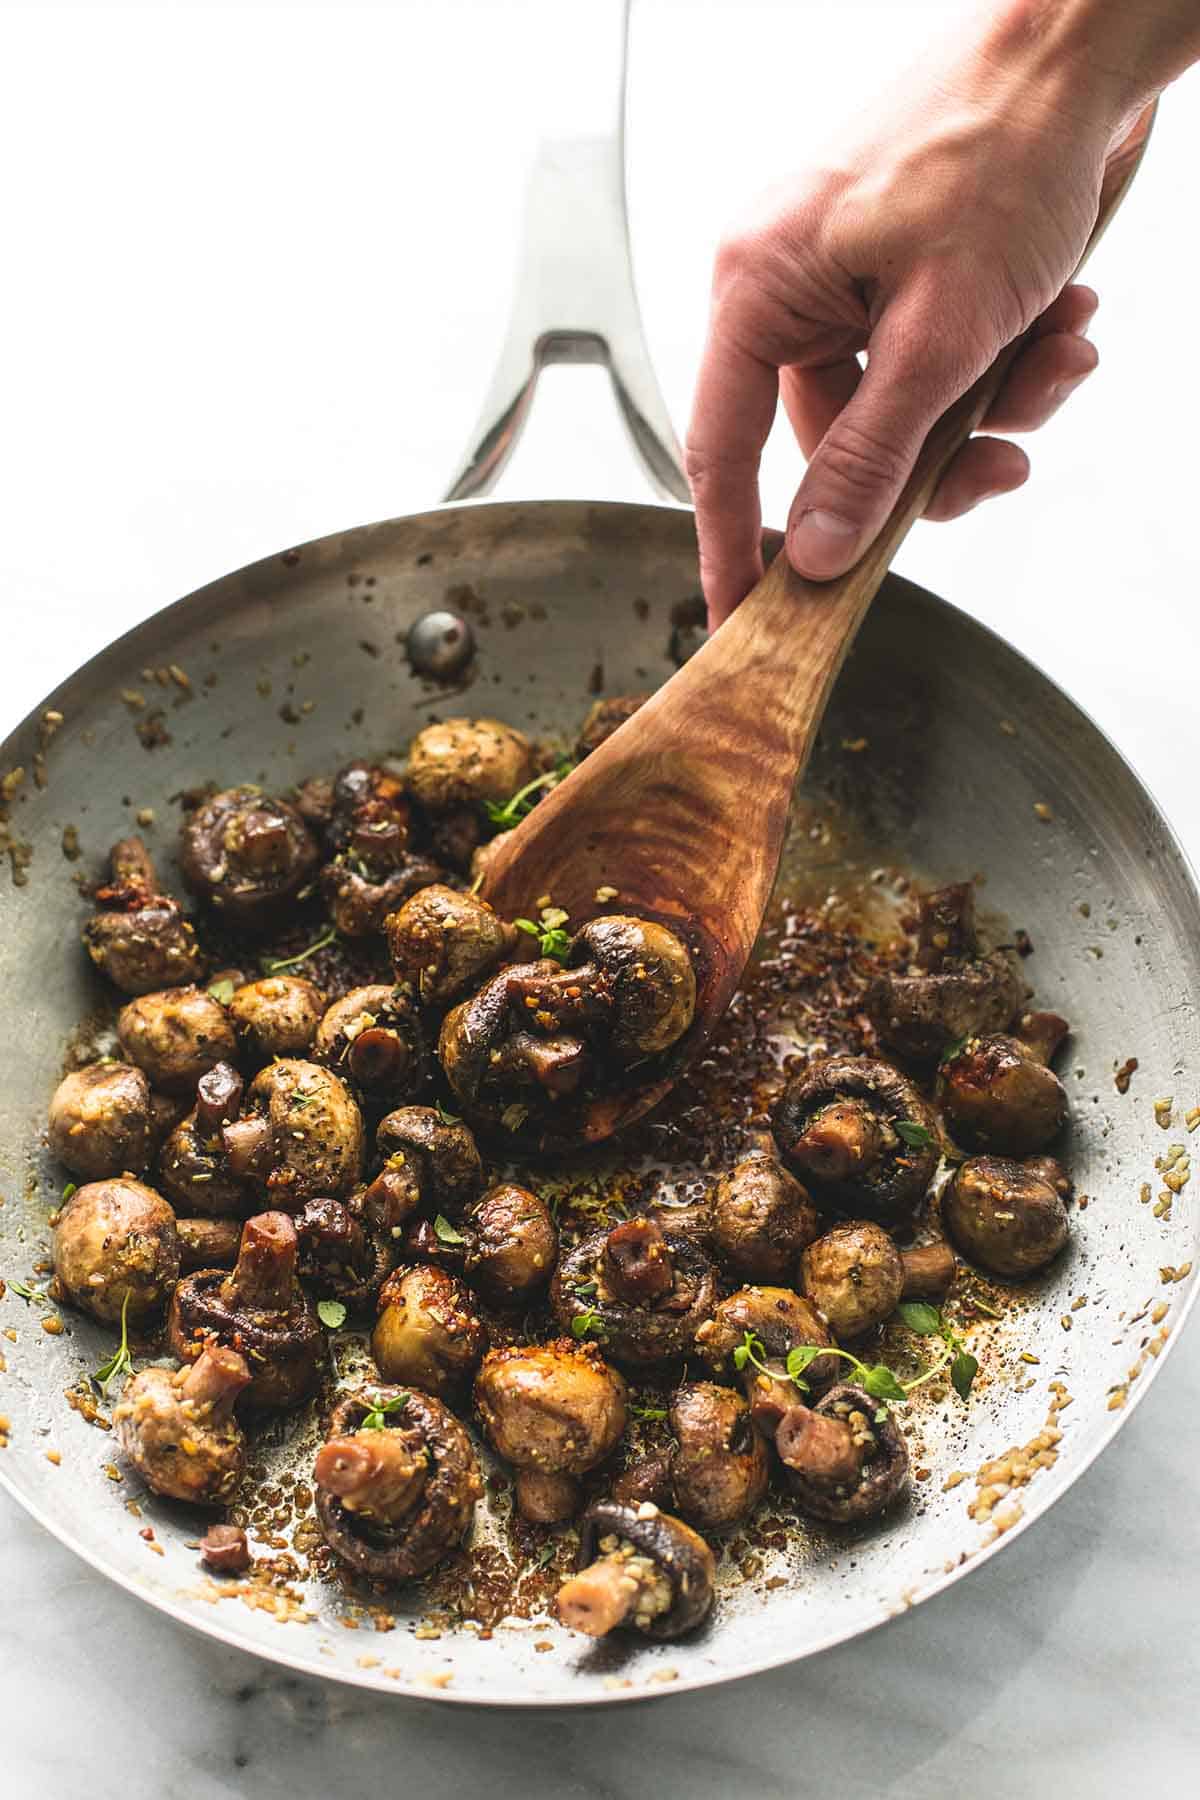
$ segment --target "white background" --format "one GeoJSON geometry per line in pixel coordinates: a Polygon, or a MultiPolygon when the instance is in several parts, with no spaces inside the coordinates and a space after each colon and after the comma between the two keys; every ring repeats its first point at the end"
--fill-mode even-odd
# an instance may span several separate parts
{"type": "MultiPolygon", "coordinates": [[[[604,107],[589,46],[609,7],[580,0],[393,0],[393,4],[159,4],[0,6],[0,617],[0,734],[92,650],[148,612],[219,574],[285,545],[436,501],[464,450],[505,324],[523,168],[546,123],[591,126],[604,107]]],[[[1197,477],[1192,424],[1200,391],[1191,308],[1200,285],[1200,82],[1193,76],[1168,97],[1142,174],[1093,265],[1102,367],[1033,450],[1036,476],[1025,492],[951,527],[918,527],[899,567],[1004,632],[1073,691],[1137,763],[1194,852],[1200,845],[1194,717],[1197,477]]],[[[633,45],[629,177],[636,263],[651,349],[681,435],[704,325],[710,253],[722,224],[758,186],[815,156],[829,128],[870,112],[872,91],[959,7],[888,0],[637,0],[633,45]]],[[[1071,1771],[1090,1769],[1090,1792],[1197,1744],[1186,1701],[1194,1566],[1162,1584],[1138,1668],[1107,1661],[1103,1593],[1066,1602],[1089,1649],[1069,1679],[1070,1645],[1018,1646],[1022,1680],[997,1709],[955,1631],[997,1605],[1021,1608],[1021,1572],[1054,1567],[1038,1544],[1065,1518],[1102,1538],[1114,1464],[1134,1516],[1156,1518],[1163,1496],[1137,1484],[1199,1364],[1193,1341],[1090,1482],[1021,1546],[932,1613],[942,1687],[928,1746],[935,1787],[973,1769],[978,1793],[1001,1791],[1002,1756],[1021,1761],[1024,1792],[1074,1791],[1071,1771]],[[1109,1748],[1111,1682],[1140,1696],[1109,1748]],[[1067,1681],[1077,1712],[1068,1731],[1054,1697],[1067,1681]]],[[[0,1694],[16,1788],[52,1766],[71,1791],[96,1774],[52,1727],[64,1699],[47,1582],[60,1593],[73,1699],[98,1731],[115,1657],[131,1731],[129,1634],[144,1617],[49,1544],[3,1505],[12,1547],[1,1592],[25,1598],[0,1694]]],[[[646,496],[593,373],[553,371],[504,493],[646,496]]],[[[787,1742],[783,1676],[692,1707],[691,1718],[759,1721],[744,1791],[789,1793],[787,1742]]],[[[219,1715],[175,1713],[196,1652],[164,1621],[144,1625],[170,1683],[171,1720],[157,1724],[158,1768],[186,1740],[206,1793],[241,1792],[239,1777],[194,1757],[219,1715]]],[[[799,1696],[884,1665],[878,1638],[794,1679],[799,1696]]],[[[782,524],[797,475],[796,456],[777,434],[765,471],[765,519],[782,524]]],[[[881,1721],[912,1720],[902,1671],[879,1701],[881,1721]]],[[[562,1792],[613,1792],[601,1767],[563,1777],[562,1792]]],[[[434,1751],[410,1772],[424,1794],[442,1793],[434,1751]]],[[[732,1792],[689,1763],[688,1793],[732,1792]]],[[[1163,1553],[1186,1558],[1176,1513],[1163,1553]]],[[[1028,1599],[1042,1637],[1062,1628],[1028,1599]]],[[[366,1703],[345,1701],[368,1745],[366,1703]]],[[[1149,1604],[1145,1587],[1125,1585],[1129,1606],[1149,1604]]],[[[888,1784],[886,1757],[862,1783],[888,1784]]]]}

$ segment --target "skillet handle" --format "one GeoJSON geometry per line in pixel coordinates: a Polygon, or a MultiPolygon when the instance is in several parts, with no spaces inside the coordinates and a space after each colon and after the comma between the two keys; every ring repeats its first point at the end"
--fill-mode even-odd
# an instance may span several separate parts
{"type": "Polygon", "coordinates": [[[514,451],[530,409],[541,370],[550,363],[590,363],[605,366],[634,449],[657,492],[690,505],[680,448],[649,357],[634,285],[626,202],[624,124],[630,0],[603,0],[610,16],[587,47],[590,62],[607,55],[612,63],[611,118],[596,136],[546,138],[537,153],[528,184],[516,287],[503,348],[465,461],[444,497],[452,502],[488,493],[514,451]]]}

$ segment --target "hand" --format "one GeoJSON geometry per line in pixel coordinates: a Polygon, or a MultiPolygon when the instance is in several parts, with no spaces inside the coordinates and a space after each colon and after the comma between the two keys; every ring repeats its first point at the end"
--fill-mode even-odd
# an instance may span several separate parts
{"type": "MultiPolygon", "coordinates": [[[[786,551],[797,571],[819,581],[845,572],[866,549],[890,513],[931,425],[1022,331],[1035,328],[983,423],[988,432],[1024,432],[1042,425],[1097,365],[1097,353],[1084,335],[1098,301],[1091,289],[1067,284],[1094,224],[1106,159],[1129,127],[1128,111],[1099,80],[1092,94],[1073,66],[1071,87],[985,45],[957,58],[877,132],[827,168],[777,192],[722,245],[716,261],[711,319],[687,445],[687,467],[696,505],[702,578],[714,626],[727,616],[762,573],[757,467],[780,398],[809,466],[789,514],[786,551]]],[[[1025,452],[1004,437],[984,434],[965,444],[945,473],[925,516],[945,521],[1025,482],[1030,468],[1025,452]]]]}

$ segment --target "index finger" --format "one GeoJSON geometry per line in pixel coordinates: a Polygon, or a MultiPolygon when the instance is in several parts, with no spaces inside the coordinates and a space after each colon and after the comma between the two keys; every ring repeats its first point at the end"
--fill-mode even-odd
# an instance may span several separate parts
{"type": "Polygon", "coordinates": [[[713,630],[725,620],[762,574],[761,519],[758,478],[761,453],[774,418],[778,394],[778,369],[732,342],[726,333],[714,327],[710,331],[700,369],[684,459],[696,510],[701,578],[713,630]]]}

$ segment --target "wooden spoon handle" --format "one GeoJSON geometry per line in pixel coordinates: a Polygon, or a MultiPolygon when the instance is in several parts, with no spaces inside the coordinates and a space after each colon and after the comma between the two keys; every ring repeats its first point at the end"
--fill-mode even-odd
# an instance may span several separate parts
{"type": "MultiPolygon", "coordinates": [[[[753,684],[756,671],[763,678],[763,700],[775,715],[774,723],[803,770],[831,690],[858,628],[912,524],[923,513],[951,459],[980,424],[1030,334],[1024,334],[1006,347],[979,380],[933,425],[895,507],[876,539],[851,571],[828,583],[815,583],[797,575],[781,551],[755,589],[714,640],[713,675],[722,661],[753,684]],[[793,678],[782,688],[770,679],[782,659],[790,664],[793,678]]],[[[1101,190],[1097,219],[1078,267],[1083,266],[1124,196],[1145,150],[1157,103],[1146,108],[1108,164],[1101,190]]],[[[754,696],[742,690],[738,710],[744,715],[754,696]]]]}

